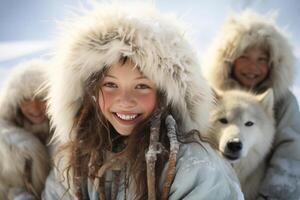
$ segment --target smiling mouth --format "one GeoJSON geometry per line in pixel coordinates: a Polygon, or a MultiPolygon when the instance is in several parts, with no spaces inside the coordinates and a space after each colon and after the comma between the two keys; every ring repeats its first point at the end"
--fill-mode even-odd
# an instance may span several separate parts
{"type": "Polygon", "coordinates": [[[30,117],[35,118],[39,118],[43,117],[43,114],[37,115],[35,115],[29,114],[30,117]]]}
{"type": "Polygon", "coordinates": [[[248,79],[257,79],[258,77],[258,75],[248,75],[244,74],[244,78],[245,77],[248,79]]]}
{"type": "Polygon", "coordinates": [[[125,114],[117,113],[113,113],[118,119],[126,121],[133,121],[138,118],[141,114],[125,114]]]}

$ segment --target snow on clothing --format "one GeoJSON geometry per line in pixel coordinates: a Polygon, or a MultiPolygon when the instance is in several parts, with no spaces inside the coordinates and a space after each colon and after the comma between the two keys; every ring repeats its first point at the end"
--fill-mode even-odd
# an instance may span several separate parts
{"type": "Polygon", "coordinates": [[[292,84],[295,71],[293,64],[294,60],[292,49],[287,40],[284,32],[275,25],[272,18],[270,18],[256,14],[248,10],[239,15],[234,15],[228,18],[210,50],[208,57],[203,67],[204,73],[213,88],[219,90],[227,90],[235,88],[245,89],[232,76],[233,62],[249,47],[262,44],[269,49],[269,59],[270,71],[268,77],[254,89],[256,93],[261,93],[265,91],[269,88],[273,88],[275,95],[275,108],[277,127],[274,146],[266,174],[261,187],[260,193],[264,196],[279,199],[300,199],[300,125],[299,120],[300,114],[298,104],[293,94],[289,91],[288,87],[292,84]]]}
{"type": "Polygon", "coordinates": [[[22,63],[14,68],[8,79],[4,84],[5,85],[1,88],[0,97],[0,118],[9,122],[13,124],[18,127],[21,127],[30,132],[40,134],[49,135],[49,124],[47,121],[41,124],[32,124],[21,112],[19,107],[21,102],[25,100],[29,100],[37,98],[42,99],[46,97],[46,90],[40,90],[42,86],[46,79],[46,69],[48,65],[48,62],[43,60],[36,59],[22,63]]]}
{"type": "Polygon", "coordinates": [[[36,90],[40,87],[45,79],[45,61],[35,60],[29,62],[23,63],[15,68],[10,75],[8,80],[4,84],[3,88],[1,89],[0,100],[0,152],[2,161],[0,165],[0,192],[4,197],[0,199],[7,199],[8,190],[13,190],[17,188],[25,188],[24,179],[26,173],[24,169],[25,163],[29,162],[31,166],[32,183],[36,193],[40,194],[43,188],[43,185],[47,177],[50,166],[49,158],[46,146],[41,143],[34,135],[35,133],[49,135],[49,128],[48,121],[40,125],[35,125],[28,121],[21,112],[19,106],[22,101],[35,98],[42,98],[46,96],[45,93],[35,94],[36,90]]]}
{"type": "MultiPolygon", "coordinates": [[[[196,129],[203,133],[207,129],[208,113],[211,102],[211,93],[205,81],[198,75],[200,71],[196,55],[185,37],[185,31],[173,17],[160,14],[151,6],[138,4],[134,6],[126,4],[127,5],[102,5],[86,16],[80,17],[67,25],[61,45],[56,53],[54,68],[49,77],[49,113],[52,118],[52,124],[55,129],[53,140],[59,145],[65,144],[75,137],[77,133],[72,127],[74,123],[74,119],[83,102],[84,85],[90,76],[117,62],[121,56],[126,56],[132,60],[146,77],[155,82],[158,89],[166,94],[166,104],[170,106],[173,113],[178,113],[176,117],[178,128],[184,132],[196,129]]],[[[177,172],[170,196],[173,199],[179,199],[183,197],[194,199],[201,197],[208,200],[213,195],[219,194],[221,198],[232,197],[232,199],[241,199],[241,192],[236,182],[237,180],[234,174],[226,164],[219,160],[218,156],[207,144],[204,149],[199,145],[191,145],[180,148],[180,158],[177,163],[177,172]],[[195,160],[190,160],[185,149],[189,149],[195,160]],[[184,165],[195,166],[188,170],[184,165]]],[[[44,199],[55,199],[63,190],[63,185],[56,186],[54,173],[60,181],[60,173],[56,171],[48,178],[44,194],[44,199]]],[[[63,159],[58,165],[60,169],[64,169],[65,161],[68,161],[70,152],[65,152],[63,159]]],[[[96,199],[93,185],[88,193],[90,199],[96,199]]],[[[73,195],[74,192],[72,186],[67,195],[73,195]]],[[[106,193],[110,193],[111,189],[107,188],[106,193]]],[[[105,173],[108,179],[109,173],[105,173]]]]}

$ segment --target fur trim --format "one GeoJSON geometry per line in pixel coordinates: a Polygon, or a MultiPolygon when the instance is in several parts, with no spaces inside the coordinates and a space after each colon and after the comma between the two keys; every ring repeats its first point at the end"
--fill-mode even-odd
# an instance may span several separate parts
{"type": "Polygon", "coordinates": [[[263,16],[249,10],[247,10],[239,14],[230,16],[226,21],[221,32],[220,32],[211,48],[203,70],[206,77],[214,88],[221,90],[225,90],[235,88],[240,88],[241,86],[238,82],[231,77],[232,71],[232,67],[234,60],[240,56],[248,47],[261,44],[266,44],[270,50],[270,59],[271,71],[268,79],[263,82],[257,92],[263,92],[269,88],[273,88],[276,101],[287,93],[289,87],[293,82],[295,71],[293,64],[295,58],[293,54],[292,49],[283,30],[280,30],[275,24],[274,19],[270,16],[263,16]]]}
{"type": "MultiPolygon", "coordinates": [[[[1,90],[0,99],[0,119],[6,120],[12,123],[16,123],[17,119],[23,118],[19,113],[19,106],[22,101],[26,99],[32,99],[36,97],[44,99],[46,96],[46,90],[40,91],[46,79],[46,69],[49,64],[42,60],[32,60],[25,63],[23,63],[15,67],[8,79],[1,90]]],[[[37,128],[27,126],[25,130],[32,131],[37,128]]],[[[49,126],[44,125],[45,127],[45,132],[48,133],[49,131],[49,126]]]]}
{"type": "Polygon", "coordinates": [[[140,4],[133,6],[126,3],[126,5],[101,5],[92,12],[83,17],[79,17],[66,24],[64,34],[62,37],[62,43],[59,47],[55,59],[55,68],[50,72],[49,89],[49,113],[52,118],[52,126],[55,128],[54,139],[62,143],[67,142],[70,138],[70,134],[74,120],[74,116],[78,111],[82,103],[83,88],[86,80],[94,73],[98,72],[105,66],[109,66],[118,61],[121,55],[127,56],[133,60],[144,74],[156,83],[157,87],[162,91],[166,93],[167,99],[167,103],[172,106],[174,110],[179,116],[184,131],[195,129],[205,132],[207,123],[211,97],[210,89],[200,75],[200,69],[196,54],[191,47],[185,36],[186,31],[178,21],[172,16],[162,15],[152,5],[144,4],[140,4]]]}
{"type": "Polygon", "coordinates": [[[11,124],[7,123],[6,121],[0,120],[0,155],[1,159],[0,166],[0,197],[7,197],[8,189],[14,187],[25,188],[25,182],[24,177],[31,175],[32,185],[36,193],[41,194],[43,187],[49,171],[50,161],[47,151],[46,147],[35,137],[30,133],[24,130],[25,129],[20,129],[11,124]],[[31,174],[25,174],[26,172],[24,170],[26,160],[31,160],[31,174]]]}

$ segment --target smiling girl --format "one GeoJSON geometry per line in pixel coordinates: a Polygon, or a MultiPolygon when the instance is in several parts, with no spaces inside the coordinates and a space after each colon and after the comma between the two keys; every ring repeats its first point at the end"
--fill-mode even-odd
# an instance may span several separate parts
{"type": "Polygon", "coordinates": [[[295,75],[294,62],[294,54],[284,31],[278,27],[271,16],[265,16],[248,10],[241,13],[229,16],[226,21],[221,32],[217,37],[204,66],[207,78],[214,89],[219,90],[229,90],[235,88],[250,91],[257,93],[262,93],[272,87],[275,95],[275,105],[274,109],[275,113],[277,127],[272,151],[268,159],[268,168],[266,172],[260,188],[260,198],[265,199],[286,199],[295,200],[300,199],[300,115],[298,101],[289,89],[292,84],[295,75]]]}
{"type": "Polygon", "coordinates": [[[127,4],[126,5],[102,4],[87,15],[76,19],[68,27],[63,42],[58,50],[55,67],[50,74],[49,85],[49,111],[55,131],[53,140],[57,143],[59,149],[56,159],[57,167],[48,178],[43,197],[45,199],[75,198],[80,199],[188,199],[241,199],[242,195],[235,176],[228,166],[223,162],[209,145],[199,139],[200,132],[206,131],[209,108],[211,104],[211,93],[205,81],[197,75],[199,68],[195,53],[188,42],[179,22],[173,17],[160,14],[152,5],[127,4]]]}
{"type": "Polygon", "coordinates": [[[122,61],[116,64],[112,65],[105,76],[101,85],[101,90],[99,93],[99,106],[104,116],[121,136],[127,136],[131,134],[135,126],[149,117],[154,110],[156,103],[157,90],[155,84],[139,72],[137,68],[133,68],[135,64],[127,58],[123,58],[122,61]]]}
{"type": "Polygon", "coordinates": [[[29,192],[37,197],[41,195],[42,190],[50,168],[50,158],[46,145],[50,138],[50,130],[48,117],[46,115],[46,108],[44,99],[46,96],[46,91],[36,93],[46,80],[46,68],[50,65],[46,60],[35,59],[30,61],[24,62],[15,67],[1,89],[0,96],[0,155],[1,159],[0,168],[0,199],[12,199],[8,195],[16,197],[21,191],[25,191],[29,192]]]}

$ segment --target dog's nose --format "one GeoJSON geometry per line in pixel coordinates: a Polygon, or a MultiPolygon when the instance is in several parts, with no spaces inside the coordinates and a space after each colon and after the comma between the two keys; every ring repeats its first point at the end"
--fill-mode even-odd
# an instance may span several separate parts
{"type": "Polygon", "coordinates": [[[243,145],[241,141],[230,141],[227,143],[227,147],[229,151],[234,153],[239,152],[242,148],[243,145]]]}

